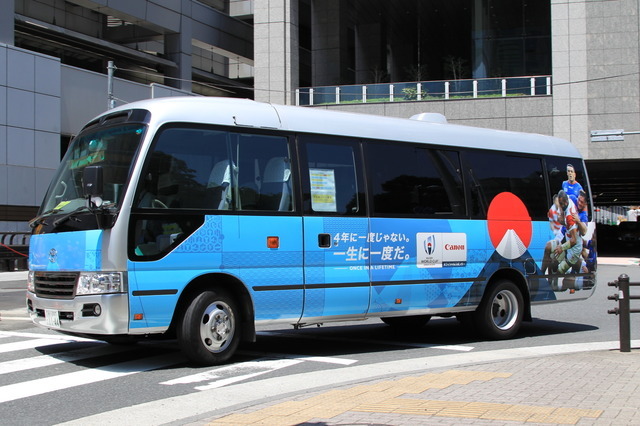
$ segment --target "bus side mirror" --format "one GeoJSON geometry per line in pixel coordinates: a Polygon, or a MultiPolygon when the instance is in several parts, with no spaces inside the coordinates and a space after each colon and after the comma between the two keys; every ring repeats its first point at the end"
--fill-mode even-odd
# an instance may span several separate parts
{"type": "Polygon", "coordinates": [[[103,193],[103,170],[102,166],[86,166],[83,172],[83,191],[85,198],[98,198],[102,197],[103,193]]]}

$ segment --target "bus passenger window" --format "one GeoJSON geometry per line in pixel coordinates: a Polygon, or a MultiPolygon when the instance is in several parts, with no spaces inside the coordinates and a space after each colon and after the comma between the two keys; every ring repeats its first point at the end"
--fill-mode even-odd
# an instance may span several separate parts
{"type": "Polygon", "coordinates": [[[290,156],[287,137],[278,136],[243,134],[233,134],[232,139],[232,157],[238,160],[235,180],[237,181],[237,199],[236,209],[246,211],[270,211],[289,212],[293,211],[293,182],[290,156]]]}
{"type": "Polygon", "coordinates": [[[137,207],[144,209],[194,209],[228,211],[248,210],[293,212],[293,195],[290,156],[287,137],[238,133],[198,127],[175,127],[163,128],[154,144],[140,182],[137,195],[137,207]]]}
{"type": "Polygon", "coordinates": [[[454,151],[432,149],[417,145],[384,143],[371,142],[367,147],[367,162],[370,172],[374,214],[379,215],[396,215],[408,217],[459,217],[465,215],[466,210],[459,158],[458,153],[454,151]]]}
{"type": "Polygon", "coordinates": [[[362,185],[358,170],[357,142],[344,139],[340,144],[338,140],[305,135],[301,139],[309,142],[304,145],[306,149],[306,163],[307,167],[305,179],[305,211],[309,213],[360,215],[364,214],[362,202],[362,185]],[[335,143],[322,143],[326,140],[335,143]]]}
{"type": "Polygon", "coordinates": [[[473,195],[473,199],[477,201],[476,212],[479,217],[484,217],[493,198],[501,192],[510,192],[520,198],[526,207],[531,219],[546,219],[548,208],[546,185],[542,170],[542,161],[538,158],[524,157],[512,155],[506,153],[485,151],[467,151],[465,157],[470,176],[473,195]]]}

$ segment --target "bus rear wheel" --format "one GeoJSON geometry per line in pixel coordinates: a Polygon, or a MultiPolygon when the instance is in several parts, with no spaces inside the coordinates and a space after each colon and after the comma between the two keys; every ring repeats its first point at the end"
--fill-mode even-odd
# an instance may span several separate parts
{"type": "Polygon", "coordinates": [[[191,300],[185,312],[177,331],[178,342],[182,350],[190,360],[203,365],[215,365],[223,363],[230,359],[236,350],[240,340],[240,330],[238,326],[239,316],[234,299],[221,290],[209,290],[199,294],[191,300]]]}
{"type": "Polygon", "coordinates": [[[515,336],[519,330],[523,320],[524,304],[522,293],[516,284],[508,280],[501,280],[488,288],[485,296],[474,314],[474,323],[478,330],[486,337],[493,340],[500,340],[509,339],[515,336]]]}

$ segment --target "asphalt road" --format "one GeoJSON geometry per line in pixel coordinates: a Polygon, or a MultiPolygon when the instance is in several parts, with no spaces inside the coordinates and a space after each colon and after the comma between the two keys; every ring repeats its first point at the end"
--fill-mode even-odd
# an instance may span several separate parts
{"type": "MultiPolygon", "coordinates": [[[[224,366],[203,368],[188,364],[173,341],[148,342],[127,346],[115,346],[93,341],[85,341],[31,326],[23,310],[24,298],[24,284],[21,280],[0,282],[0,408],[2,423],[9,419],[20,419],[14,424],[52,424],[70,421],[102,412],[211,390],[213,398],[224,394],[226,386],[269,378],[279,378],[282,384],[302,373],[341,371],[403,360],[408,362],[446,355],[484,353],[498,349],[538,347],[571,343],[618,341],[618,317],[606,313],[617,305],[606,298],[617,291],[606,284],[624,273],[628,274],[632,281],[640,281],[640,268],[637,264],[626,266],[600,265],[599,283],[593,296],[585,301],[533,307],[534,322],[524,324],[516,339],[497,342],[483,341],[467,331],[454,318],[434,319],[424,328],[409,332],[399,332],[375,319],[354,323],[339,323],[297,330],[282,327],[260,328],[257,343],[242,346],[232,363],[224,366]]],[[[632,339],[640,338],[638,327],[634,328],[632,319],[632,339]]]]}

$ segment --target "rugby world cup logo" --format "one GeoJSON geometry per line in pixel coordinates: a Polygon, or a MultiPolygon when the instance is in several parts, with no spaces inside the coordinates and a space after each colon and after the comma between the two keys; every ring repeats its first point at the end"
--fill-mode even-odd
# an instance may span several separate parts
{"type": "Polygon", "coordinates": [[[49,252],[49,261],[52,263],[56,263],[57,261],[57,256],[58,254],[56,249],[55,248],[51,248],[49,252]]]}
{"type": "Polygon", "coordinates": [[[434,235],[429,235],[424,241],[424,248],[425,252],[429,255],[431,255],[434,253],[436,246],[434,235]]]}

